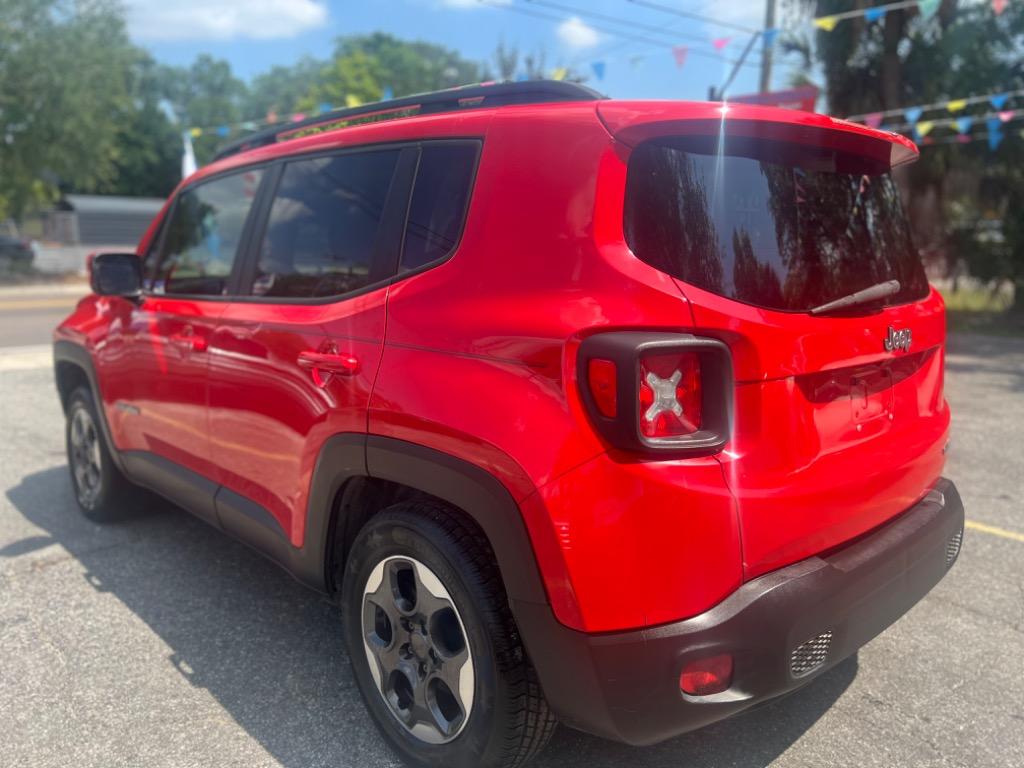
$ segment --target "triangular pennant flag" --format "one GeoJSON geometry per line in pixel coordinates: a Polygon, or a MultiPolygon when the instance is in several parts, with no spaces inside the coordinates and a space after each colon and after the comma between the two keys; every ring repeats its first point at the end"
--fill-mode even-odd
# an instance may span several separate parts
{"type": "Polygon", "coordinates": [[[864,123],[872,128],[878,128],[881,124],[883,117],[882,113],[878,112],[865,115],[864,118],[864,123]]]}
{"type": "Polygon", "coordinates": [[[1002,122],[997,116],[995,117],[989,117],[986,121],[986,125],[990,133],[991,132],[996,131],[1000,131],[1002,122]]]}
{"type": "Polygon", "coordinates": [[[991,6],[995,15],[999,16],[1004,12],[1008,4],[1008,0],[992,0],[991,6]]]}
{"type": "Polygon", "coordinates": [[[257,123],[254,121],[247,121],[240,124],[241,129],[247,131],[254,131],[257,127],[257,123]]]}
{"type": "Polygon", "coordinates": [[[920,136],[927,136],[931,132],[934,127],[934,121],[921,121],[916,123],[915,130],[920,136]]]}
{"type": "Polygon", "coordinates": [[[591,67],[594,72],[596,76],[600,80],[604,79],[606,65],[604,61],[595,61],[591,63],[591,67]]]}
{"type": "Polygon", "coordinates": [[[969,143],[972,141],[972,137],[966,134],[959,134],[956,138],[957,142],[963,144],[969,143]]]}
{"type": "Polygon", "coordinates": [[[872,7],[865,10],[864,15],[866,19],[870,22],[878,21],[884,17],[887,9],[883,6],[879,7],[872,7]]]}
{"type": "Polygon", "coordinates": [[[937,11],[941,0],[919,0],[918,4],[920,12],[924,18],[931,18],[937,11]]]}
{"type": "Polygon", "coordinates": [[[364,103],[359,97],[353,94],[347,94],[345,98],[347,108],[355,108],[360,106],[364,103]]]}
{"type": "Polygon", "coordinates": [[[190,133],[193,138],[197,138],[201,136],[203,132],[202,128],[198,127],[194,127],[190,129],[190,133]]]}
{"type": "Polygon", "coordinates": [[[275,123],[278,121],[278,117],[277,113],[273,110],[269,110],[266,115],[266,123],[275,123]]]}
{"type": "Polygon", "coordinates": [[[840,20],[837,16],[833,15],[831,16],[827,16],[816,18],[813,21],[814,26],[829,33],[834,30],[840,20]]]}
{"type": "Polygon", "coordinates": [[[221,125],[216,128],[216,135],[220,137],[228,137],[230,130],[229,126],[225,125],[221,125]]]}
{"type": "Polygon", "coordinates": [[[290,118],[292,122],[298,122],[304,120],[306,117],[305,113],[298,112],[293,114],[290,118]]]}
{"type": "Polygon", "coordinates": [[[381,99],[384,100],[390,100],[394,98],[393,89],[389,86],[385,86],[383,89],[381,99]]]}
{"type": "Polygon", "coordinates": [[[529,80],[529,74],[526,72],[519,72],[515,77],[516,82],[524,82],[529,80]]]}
{"type": "Polygon", "coordinates": [[[998,148],[1004,137],[1000,128],[995,130],[990,130],[988,136],[988,142],[990,150],[994,150],[998,148]]]}
{"type": "Polygon", "coordinates": [[[567,68],[563,67],[559,67],[552,70],[551,76],[553,80],[559,81],[564,80],[568,73],[567,68]]]}
{"type": "Polygon", "coordinates": [[[688,46],[675,46],[671,49],[673,54],[677,68],[682,68],[685,64],[688,52],[688,46]]]}
{"type": "Polygon", "coordinates": [[[715,49],[719,51],[723,50],[731,41],[733,37],[729,37],[717,38],[712,40],[712,44],[715,49]]]}
{"type": "Polygon", "coordinates": [[[1009,99],[1009,94],[1004,93],[991,96],[989,100],[993,107],[998,110],[1003,108],[1009,99]]]}
{"type": "Polygon", "coordinates": [[[966,99],[959,99],[947,102],[946,107],[948,111],[952,112],[956,112],[962,110],[966,107],[968,103],[966,99]]]}
{"type": "Polygon", "coordinates": [[[1016,114],[1014,110],[1006,110],[998,112],[998,116],[1001,122],[1005,123],[1013,119],[1016,114]]]}
{"type": "Polygon", "coordinates": [[[971,117],[962,117],[955,120],[954,123],[958,132],[962,134],[968,133],[975,119],[971,117]]]}
{"type": "Polygon", "coordinates": [[[770,28],[764,29],[762,33],[764,46],[771,48],[773,46],[780,31],[779,28],[770,28]]]}
{"type": "Polygon", "coordinates": [[[919,119],[923,111],[920,107],[913,107],[905,110],[904,114],[908,122],[912,124],[916,123],[919,119]]]}
{"type": "Polygon", "coordinates": [[[318,105],[318,112],[322,114],[332,111],[332,104],[325,102],[323,102],[318,105]]]}

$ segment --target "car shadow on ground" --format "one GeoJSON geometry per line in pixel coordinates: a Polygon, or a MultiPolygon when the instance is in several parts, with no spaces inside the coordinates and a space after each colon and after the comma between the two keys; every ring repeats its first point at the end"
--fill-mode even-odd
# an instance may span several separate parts
{"type": "MultiPolygon", "coordinates": [[[[372,726],[354,683],[342,644],[339,614],[328,600],[301,587],[276,566],[185,513],[165,507],[118,524],[101,527],[82,519],[76,508],[63,466],[28,475],[6,494],[17,510],[49,535],[29,537],[0,550],[0,557],[15,558],[58,543],[82,564],[90,587],[113,595],[154,631],[171,650],[167,659],[190,684],[207,690],[252,737],[286,767],[391,765],[396,762],[372,726]]],[[[652,747],[635,749],[562,728],[535,765],[540,768],[625,766],[728,766],[762,768],[784,751],[827,711],[857,675],[857,662],[854,656],[795,694],[733,719],[652,747]]]]}

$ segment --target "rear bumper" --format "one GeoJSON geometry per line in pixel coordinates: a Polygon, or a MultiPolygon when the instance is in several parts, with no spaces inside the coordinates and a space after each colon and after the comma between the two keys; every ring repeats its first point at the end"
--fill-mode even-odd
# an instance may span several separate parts
{"type": "Polygon", "coordinates": [[[904,614],[938,582],[957,558],[964,519],[963,504],[953,483],[943,478],[921,502],[861,539],[829,553],[813,557],[749,581],[712,609],[691,619],[644,630],[594,635],[574,631],[558,623],[548,606],[515,603],[516,617],[550,705],[566,724],[608,738],[639,745],[654,743],[708,724],[795,689],[845,659],[904,614]],[[732,687],[719,694],[697,698],[683,695],[678,686],[679,673],[686,661],[727,652],[735,656],[732,687]],[[832,632],[824,662],[803,674],[794,674],[791,664],[795,649],[826,632],[832,632]]]}

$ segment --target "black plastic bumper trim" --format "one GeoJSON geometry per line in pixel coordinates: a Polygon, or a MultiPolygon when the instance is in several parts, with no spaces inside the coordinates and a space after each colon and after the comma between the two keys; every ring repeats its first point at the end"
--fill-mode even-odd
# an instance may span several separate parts
{"type": "Polygon", "coordinates": [[[893,520],[847,546],[753,579],[709,611],[690,619],[645,630],[597,635],[576,632],[558,623],[547,606],[516,604],[515,614],[550,705],[566,724],[604,737],[637,745],[652,744],[733,715],[758,703],[796,689],[854,653],[917,603],[947,573],[946,547],[951,537],[963,529],[964,509],[954,484],[943,478],[923,500],[893,520]],[[679,672],[688,660],[727,652],[734,655],[733,685],[723,693],[701,698],[686,697],[678,688],[679,672]],[[790,671],[791,654],[798,646],[828,630],[833,633],[826,661],[812,672],[796,678],[790,671]]]}

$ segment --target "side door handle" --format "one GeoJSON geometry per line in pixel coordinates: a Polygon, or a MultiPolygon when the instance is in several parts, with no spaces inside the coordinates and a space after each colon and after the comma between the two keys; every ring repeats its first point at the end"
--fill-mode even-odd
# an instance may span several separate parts
{"type": "Polygon", "coordinates": [[[169,334],[169,341],[176,346],[188,351],[203,352],[207,350],[208,343],[206,337],[201,335],[197,335],[192,326],[185,326],[181,332],[169,334]]]}
{"type": "Polygon", "coordinates": [[[358,359],[354,356],[331,352],[302,351],[298,357],[297,364],[302,368],[309,371],[315,384],[320,387],[326,387],[334,375],[351,376],[359,372],[360,366],[358,359]]]}

